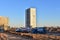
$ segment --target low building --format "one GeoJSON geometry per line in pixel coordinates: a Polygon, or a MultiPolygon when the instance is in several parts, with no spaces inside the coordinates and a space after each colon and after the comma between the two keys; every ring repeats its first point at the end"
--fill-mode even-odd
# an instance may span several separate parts
{"type": "Polygon", "coordinates": [[[5,26],[1,26],[5,28],[3,29],[6,30],[8,29],[8,19],[9,18],[5,17],[0,16],[0,26],[3,25],[5,26]]]}

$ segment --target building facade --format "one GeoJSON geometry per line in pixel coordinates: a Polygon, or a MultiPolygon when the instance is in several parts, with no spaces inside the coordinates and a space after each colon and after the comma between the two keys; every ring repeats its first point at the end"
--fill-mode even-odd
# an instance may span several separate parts
{"type": "Polygon", "coordinates": [[[7,30],[8,28],[8,19],[9,18],[5,17],[0,16],[0,26],[3,25],[4,30],[7,30]]]}
{"type": "Polygon", "coordinates": [[[27,9],[26,10],[26,27],[28,27],[35,28],[36,26],[36,8],[29,8],[27,9]]]}

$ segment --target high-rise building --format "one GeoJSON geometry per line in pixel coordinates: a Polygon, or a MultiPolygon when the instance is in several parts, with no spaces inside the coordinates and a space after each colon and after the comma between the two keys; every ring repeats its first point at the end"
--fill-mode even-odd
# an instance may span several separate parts
{"type": "Polygon", "coordinates": [[[36,26],[36,8],[30,8],[26,9],[26,27],[35,28],[36,26]]]}
{"type": "Polygon", "coordinates": [[[3,30],[7,30],[8,28],[8,19],[9,18],[0,16],[0,26],[1,26],[5,29],[3,30]],[[4,26],[2,26],[2,25],[3,25],[4,26]]]}

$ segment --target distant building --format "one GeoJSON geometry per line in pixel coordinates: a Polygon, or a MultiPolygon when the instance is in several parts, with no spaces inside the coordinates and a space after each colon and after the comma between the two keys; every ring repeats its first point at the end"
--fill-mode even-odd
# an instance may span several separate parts
{"type": "Polygon", "coordinates": [[[35,28],[36,26],[36,8],[30,8],[26,9],[26,27],[35,28]]]}
{"type": "Polygon", "coordinates": [[[0,16],[0,26],[3,25],[5,31],[6,30],[8,29],[8,19],[9,18],[0,16]]]}

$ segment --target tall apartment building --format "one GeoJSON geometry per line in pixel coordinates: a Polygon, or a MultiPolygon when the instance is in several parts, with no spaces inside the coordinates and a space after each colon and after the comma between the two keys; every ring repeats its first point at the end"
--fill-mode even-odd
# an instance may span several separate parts
{"type": "Polygon", "coordinates": [[[26,9],[26,27],[35,28],[36,26],[36,8],[30,8],[26,9]]]}
{"type": "Polygon", "coordinates": [[[9,18],[0,16],[0,28],[1,26],[5,29],[3,30],[7,30],[8,28],[8,19],[9,18]]]}

